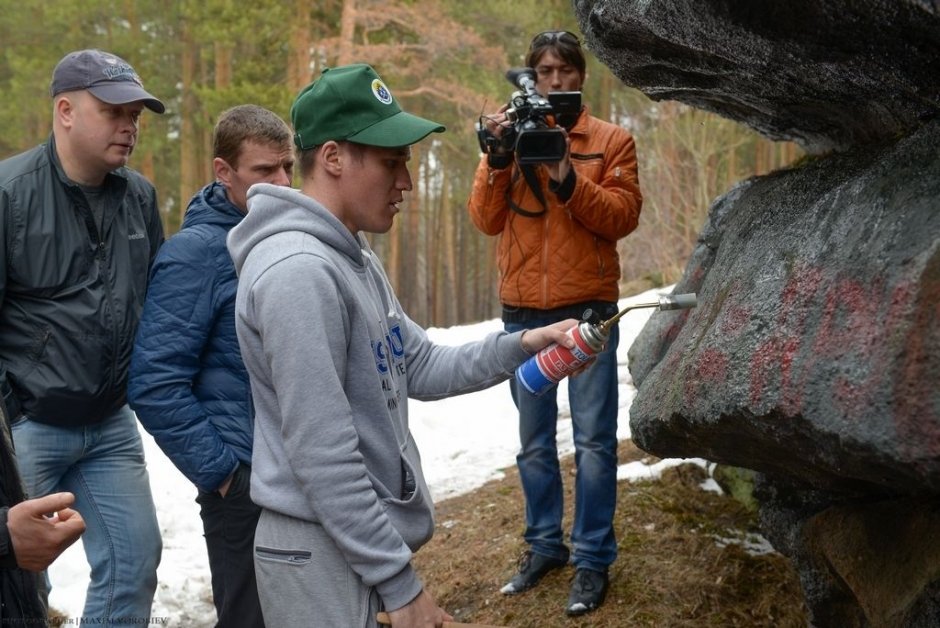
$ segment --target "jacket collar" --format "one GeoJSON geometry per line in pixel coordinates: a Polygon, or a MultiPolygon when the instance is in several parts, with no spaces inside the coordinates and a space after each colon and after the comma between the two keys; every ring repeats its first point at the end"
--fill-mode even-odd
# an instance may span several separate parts
{"type": "MultiPolygon", "coordinates": [[[[50,133],[49,139],[46,144],[46,153],[49,160],[52,165],[60,183],[64,186],[71,188],[79,188],[78,184],[70,179],[65,172],[57,153],[54,134],[50,133]]],[[[126,168],[122,166],[108,173],[103,182],[103,186],[110,188],[116,185],[125,185],[127,180],[127,173],[126,168]]]]}

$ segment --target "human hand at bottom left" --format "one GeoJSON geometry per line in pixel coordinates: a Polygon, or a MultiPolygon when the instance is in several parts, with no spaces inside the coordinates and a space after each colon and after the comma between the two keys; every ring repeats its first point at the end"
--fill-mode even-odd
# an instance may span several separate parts
{"type": "Polygon", "coordinates": [[[29,571],[41,571],[48,567],[65,549],[78,539],[85,530],[85,522],[78,512],[70,508],[75,500],[73,493],[61,492],[21,502],[10,508],[7,514],[7,527],[18,566],[29,571]]]}

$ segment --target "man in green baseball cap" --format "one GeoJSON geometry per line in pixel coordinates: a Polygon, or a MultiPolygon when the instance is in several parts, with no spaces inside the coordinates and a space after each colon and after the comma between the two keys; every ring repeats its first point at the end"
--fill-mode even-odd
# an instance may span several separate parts
{"type": "Polygon", "coordinates": [[[408,422],[408,398],[434,399],[475,390],[507,380],[518,365],[551,341],[573,346],[565,331],[577,322],[513,334],[502,331],[458,347],[437,346],[403,310],[381,264],[361,232],[388,232],[405,192],[413,188],[408,166],[410,145],[443,128],[440,124],[403,112],[388,87],[367,64],[331,68],[298,95],[291,110],[302,178],[300,190],[261,183],[249,188],[247,216],[229,232],[227,244],[239,276],[235,319],[241,354],[250,377],[256,419],[250,495],[262,510],[254,538],[254,560],[260,602],[266,626],[377,626],[377,612],[386,611],[393,626],[440,626],[451,618],[429,595],[412,565],[412,554],[430,539],[434,529],[433,504],[408,422]]]}

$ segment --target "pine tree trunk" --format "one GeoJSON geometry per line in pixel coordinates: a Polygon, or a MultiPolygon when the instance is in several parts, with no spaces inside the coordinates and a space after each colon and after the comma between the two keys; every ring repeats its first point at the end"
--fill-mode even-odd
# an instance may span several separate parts
{"type": "Polygon", "coordinates": [[[198,163],[199,151],[194,121],[197,114],[197,106],[195,94],[195,81],[197,50],[188,27],[184,22],[182,26],[181,66],[182,83],[180,117],[180,156],[179,225],[182,222],[188,200],[199,187],[199,174],[198,163]]]}

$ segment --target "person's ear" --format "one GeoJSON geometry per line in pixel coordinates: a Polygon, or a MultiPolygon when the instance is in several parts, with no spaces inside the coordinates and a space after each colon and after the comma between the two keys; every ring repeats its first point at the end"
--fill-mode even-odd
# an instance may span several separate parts
{"type": "Polygon", "coordinates": [[[71,128],[74,118],[77,104],[73,101],[73,97],[68,95],[59,95],[54,102],[54,116],[64,128],[71,128]]]}
{"type": "Polygon", "coordinates": [[[324,143],[320,149],[320,160],[329,174],[336,176],[342,173],[343,166],[342,151],[340,145],[335,141],[331,140],[324,143]]]}
{"type": "Polygon", "coordinates": [[[233,175],[234,175],[234,169],[229,165],[227,161],[219,157],[213,158],[213,168],[216,180],[223,184],[226,188],[230,188],[233,175]]]}

